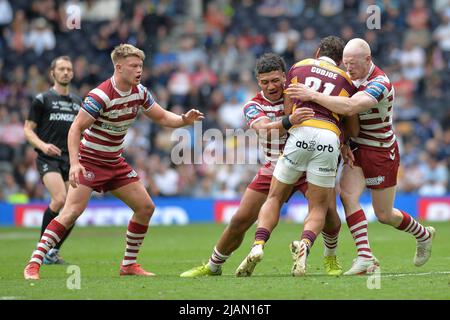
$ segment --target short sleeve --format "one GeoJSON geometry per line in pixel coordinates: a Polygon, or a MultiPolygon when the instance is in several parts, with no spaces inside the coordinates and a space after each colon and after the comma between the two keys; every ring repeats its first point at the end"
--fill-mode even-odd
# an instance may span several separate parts
{"type": "Polygon", "coordinates": [[[389,93],[390,87],[389,89],[389,84],[382,81],[380,81],[375,78],[375,79],[369,82],[363,91],[364,92],[375,99],[379,102],[383,99],[386,94],[389,93]]]}
{"type": "Polygon", "coordinates": [[[81,106],[81,108],[85,111],[95,119],[97,119],[99,116],[103,108],[103,102],[98,101],[90,92],[87,97],[84,100],[81,106]]]}
{"type": "Polygon", "coordinates": [[[262,110],[258,104],[254,103],[248,103],[248,104],[244,106],[244,113],[247,125],[250,127],[252,126],[254,122],[259,121],[262,117],[267,117],[266,113],[262,110]]]}
{"type": "Polygon", "coordinates": [[[144,88],[144,102],[142,108],[145,110],[143,111],[147,111],[154,105],[155,101],[155,100],[150,92],[147,88],[144,88]]]}
{"type": "Polygon", "coordinates": [[[39,123],[41,118],[44,111],[44,99],[43,94],[38,94],[33,100],[31,104],[31,108],[30,108],[27,120],[34,121],[32,122],[39,123]]]}

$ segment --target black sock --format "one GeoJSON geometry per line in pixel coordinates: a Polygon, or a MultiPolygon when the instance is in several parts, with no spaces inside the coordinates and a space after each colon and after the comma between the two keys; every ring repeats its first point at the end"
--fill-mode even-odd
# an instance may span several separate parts
{"type": "Polygon", "coordinates": [[[59,250],[61,246],[67,238],[71,232],[75,225],[75,223],[73,226],[68,229],[64,236],[61,240],[54,248],[59,250]]]}
{"type": "Polygon", "coordinates": [[[45,210],[44,214],[41,227],[41,234],[40,236],[41,238],[48,225],[58,214],[57,212],[53,212],[49,207],[45,210]]]}

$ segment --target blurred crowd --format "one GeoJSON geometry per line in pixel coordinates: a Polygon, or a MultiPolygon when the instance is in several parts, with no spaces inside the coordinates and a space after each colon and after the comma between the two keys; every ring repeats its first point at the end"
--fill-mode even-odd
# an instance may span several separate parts
{"type": "MultiPolygon", "coordinates": [[[[396,92],[394,110],[395,130],[400,142],[402,158],[398,187],[400,192],[437,196],[447,194],[449,186],[450,120],[450,0],[362,0],[261,0],[188,0],[184,1],[164,0],[32,0],[0,0],[0,198],[15,202],[46,198],[46,192],[40,181],[35,164],[36,153],[26,142],[22,128],[32,99],[37,93],[47,90],[50,84],[48,73],[50,61],[58,55],[69,55],[73,60],[75,76],[71,88],[82,97],[113,73],[109,53],[119,43],[130,43],[144,50],[146,57],[142,81],[152,92],[159,104],[178,114],[194,106],[207,114],[201,130],[217,129],[224,133],[223,153],[250,154],[258,151],[240,147],[228,129],[245,128],[242,105],[258,91],[253,72],[256,58],[265,52],[272,51],[283,56],[289,67],[298,60],[313,56],[321,37],[332,34],[341,36],[346,41],[355,37],[362,37],[370,43],[375,63],[386,72],[394,84],[396,92]],[[368,6],[376,4],[381,16],[380,29],[369,29],[366,23],[373,13],[368,6]]],[[[141,116],[127,136],[125,156],[137,171],[152,196],[184,196],[230,198],[239,197],[258,169],[257,165],[221,164],[173,164],[171,152],[177,142],[171,139],[174,130],[160,127],[141,116]]],[[[202,144],[200,152],[207,156],[209,144],[202,144]]],[[[186,146],[193,150],[196,143],[191,141],[186,146]]]]}

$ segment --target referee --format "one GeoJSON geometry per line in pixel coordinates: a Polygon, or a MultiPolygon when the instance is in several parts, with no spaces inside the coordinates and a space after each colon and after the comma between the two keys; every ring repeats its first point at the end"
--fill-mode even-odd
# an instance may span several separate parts
{"type": "MultiPolygon", "coordinates": [[[[68,56],[59,56],[52,61],[50,71],[51,77],[54,81],[54,85],[48,91],[38,94],[32,102],[28,118],[25,122],[24,129],[27,140],[34,147],[38,154],[36,163],[41,178],[51,197],[50,203],[44,214],[41,229],[41,236],[52,219],[56,217],[64,205],[68,187],[69,160],[67,142],[68,131],[81,106],[81,98],[69,92],[69,86],[73,78],[73,68],[71,60],[68,56]]],[[[59,250],[65,238],[56,247],[48,252],[44,259],[44,264],[64,264],[64,260],[59,255],[59,250]]],[[[69,235],[71,228],[65,237],[69,235]]]]}

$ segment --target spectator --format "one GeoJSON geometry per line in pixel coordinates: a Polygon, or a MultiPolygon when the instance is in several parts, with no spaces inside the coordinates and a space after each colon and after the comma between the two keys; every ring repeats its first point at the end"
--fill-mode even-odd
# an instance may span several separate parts
{"type": "Polygon", "coordinates": [[[179,190],[180,177],[177,171],[169,166],[169,159],[162,159],[160,166],[157,171],[154,175],[154,180],[157,187],[159,191],[159,196],[174,196],[178,194],[179,190]]]}
{"type": "Polygon", "coordinates": [[[55,48],[56,42],[55,36],[53,32],[48,24],[44,18],[37,18],[33,23],[30,31],[26,39],[26,47],[33,49],[37,56],[41,56],[45,51],[53,50],[55,48]]]}
{"type": "MultiPolygon", "coordinates": [[[[171,0],[110,0],[92,1],[68,0],[0,1],[0,178],[4,186],[4,175],[12,172],[15,185],[33,199],[46,196],[40,183],[35,183],[35,173],[24,146],[21,129],[34,93],[49,85],[44,66],[56,54],[71,54],[74,59],[74,89],[83,97],[102,78],[111,71],[109,52],[118,42],[134,42],[147,53],[141,82],[150,89],[157,99],[170,109],[182,113],[179,103],[202,109],[207,116],[202,129],[214,129],[225,133],[226,129],[243,127],[242,103],[258,90],[252,76],[255,59],[265,52],[278,50],[289,64],[314,55],[319,38],[336,31],[347,41],[355,37],[363,37],[370,42],[375,63],[387,71],[395,86],[394,126],[402,146],[403,174],[398,177],[403,192],[418,192],[419,188],[412,177],[421,176],[432,163],[419,155],[423,150],[438,161],[438,167],[449,169],[450,137],[448,103],[450,96],[450,55],[447,47],[450,10],[448,0],[423,1],[383,0],[296,1],[291,0],[239,1],[219,0],[203,1],[204,24],[198,19],[202,14],[201,10],[193,10],[183,2],[171,0]],[[82,10],[81,29],[68,31],[66,24],[68,5],[78,5],[82,10]],[[382,29],[367,30],[368,5],[378,5],[381,11],[382,29]],[[44,31],[38,31],[36,24],[45,24],[44,31]]],[[[251,180],[254,166],[234,165],[223,166],[201,164],[177,166],[175,173],[178,177],[176,190],[162,193],[201,196],[218,195],[232,197],[251,180]]],[[[136,165],[148,191],[156,195],[161,192],[153,177],[160,172],[161,160],[169,157],[175,142],[170,140],[172,132],[149,122],[136,121],[126,142],[129,146],[124,156],[136,165]]],[[[259,149],[237,146],[231,134],[222,143],[224,154],[256,159],[259,149]]],[[[197,145],[191,130],[184,149],[191,158],[194,150],[213,160],[215,148],[220,144],[197,145]]],[[[438,188],[448,188],[448,182],[438,188]]]]}
{"type": "Polygon", "coordinates": [[[423,186],[419,189],[418,193],[423,196],[441,196],[445,195],[447,189],[448,179],[448,170],[446,166],[438,162],[436,158],[427,154],[424,154],[425,162],[423,170],[424,172],[424,182],[423,186]]]}

